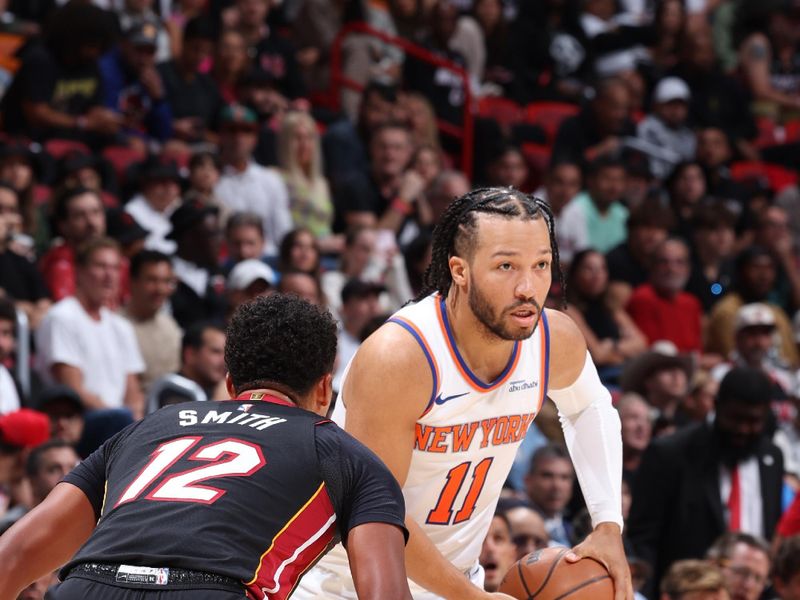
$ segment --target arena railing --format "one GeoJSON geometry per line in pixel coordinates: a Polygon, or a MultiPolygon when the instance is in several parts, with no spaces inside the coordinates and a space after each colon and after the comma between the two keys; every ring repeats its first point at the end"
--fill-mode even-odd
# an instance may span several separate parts
{"type": "Polygon", "coordinates": [[[460,168],[468,177],[472,176],[474,145],[474,129],[473,100],[468,72],[459,64],[441,57],[429,50],[404,38],[390,35],[362,22],[353,22],[342,27],[333,43],[331,50],[331,99],[335,108],[339,109],[341,98],[340,94],[342,86],[359,92],[365,88],[363,84],[345,76],[342,71],[342,46],[347,37],[354,34],[360,34],[374,37],[387,44],[400,48],[404,53],[433,66],[449,70],[454,73],[461,79],[464,96],[463,118],[460,126],[438,119],[437,124],[439,131],[460,141],[461,147],[460,168]]]}

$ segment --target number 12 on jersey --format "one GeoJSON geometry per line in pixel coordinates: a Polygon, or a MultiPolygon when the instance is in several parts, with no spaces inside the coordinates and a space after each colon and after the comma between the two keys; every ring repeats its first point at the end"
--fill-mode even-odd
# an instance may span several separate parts
{"type": "Polygon", "coordinates": [[[470,519],[475,509],[479,496],[483,489],[489,469],[493,461],[493,457],[487,457],[478,463],[472,472],[472,480],[462,506],[453,516],[454,503],[470,471],[472,465],[471,461],[464,462],[451,469],[446,476],[446,482],[435,507],[429,512],[426,523],[436,525],[444,525],[453,524],[461,523],[470,519]]]}

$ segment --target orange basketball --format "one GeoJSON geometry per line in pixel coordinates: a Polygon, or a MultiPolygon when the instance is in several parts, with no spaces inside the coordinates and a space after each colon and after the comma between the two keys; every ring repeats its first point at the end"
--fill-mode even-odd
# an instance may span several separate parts
{"type": "Polygon", "coordinates": [[[546,548],[532,553],[517,561],[506,574],[498,590],[520,600],[554,600],[559,599],[580,600],[614,600],[614,588],[612,580],[606,568],[596,560],[587,557],[575,563],[570,563],[563,559],[570,550],[569,548],[546,548]]]}

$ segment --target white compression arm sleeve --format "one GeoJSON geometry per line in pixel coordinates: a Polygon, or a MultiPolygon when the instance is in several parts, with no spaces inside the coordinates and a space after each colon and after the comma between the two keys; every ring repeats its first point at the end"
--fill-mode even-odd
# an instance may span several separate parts
{"type": "Polygon", "coordinates": [[[616,410],[612,405],[610,394],[600,380],[595,366],[587,350],[586,360],[582,371],[576,381],[568,387],[560,390],[549,390],[548,395],[557,406],[567,446],[594,526],[602,522],[615,522],[622,528],[623,522],[621,508],[622,450],[620,419],[616,410]]]}

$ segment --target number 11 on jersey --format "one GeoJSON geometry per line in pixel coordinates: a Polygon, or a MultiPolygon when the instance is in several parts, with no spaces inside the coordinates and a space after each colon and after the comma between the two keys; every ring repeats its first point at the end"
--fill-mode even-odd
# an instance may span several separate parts
{"type": "Polygon", "coordinates": [[[446,476],[446,482],[435,507],[428,515],[426,522],[435,525],[446,525],[451,524],[458,524],[470,519],[475,509],[479,496],[483,489],[489,469],[493,461],[493,457],[487,457],[477,464],[472,473],[472,479],[469,489],[462,505],[453,518],[453,510],[455,501],[470,471],[472,465],[471,461],[462,463],[451,469],[446,476]]]}

